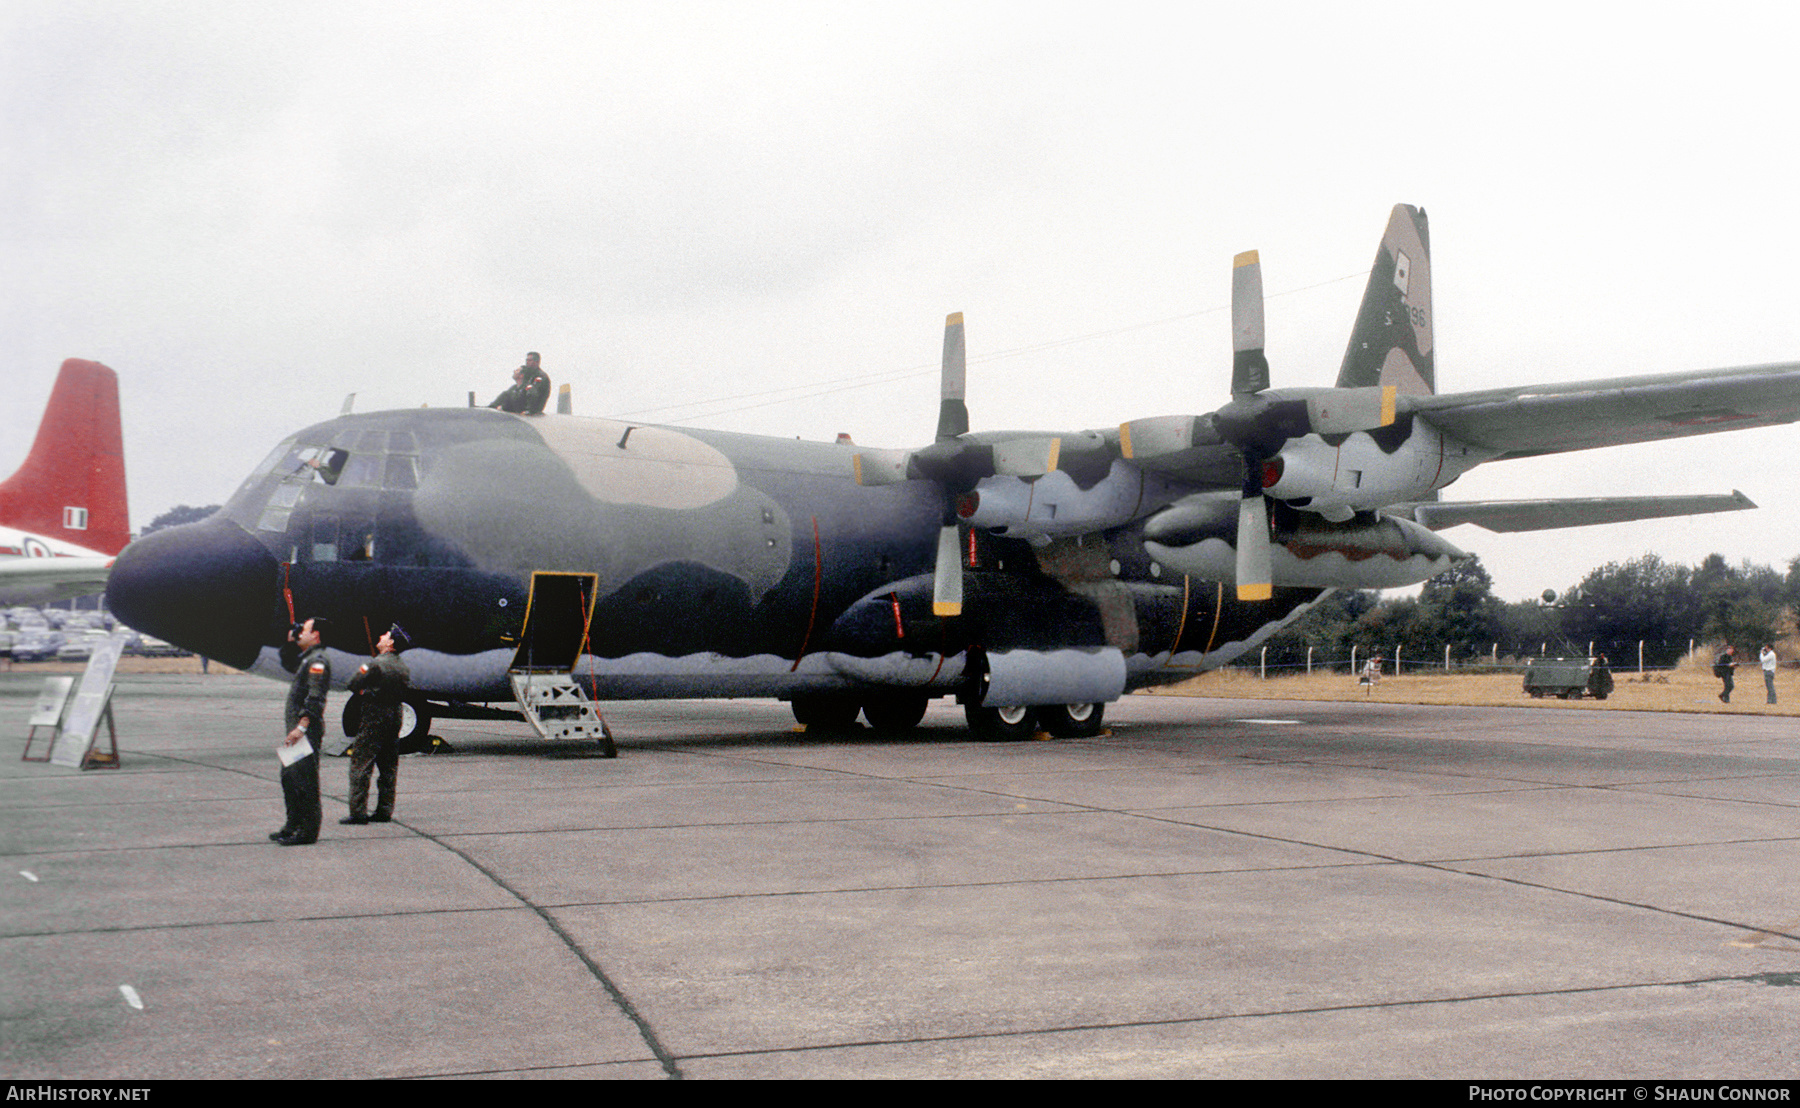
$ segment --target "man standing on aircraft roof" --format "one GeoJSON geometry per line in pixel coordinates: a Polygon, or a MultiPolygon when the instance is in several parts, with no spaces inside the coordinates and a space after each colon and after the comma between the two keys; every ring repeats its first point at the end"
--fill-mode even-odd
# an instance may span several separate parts
{"type": "Polygon", "coordinates": [[[1771,644],[1764,644],[1759,655],[1759,659],[1763,673],[1767,695],[1767,704],[1772,705],[1777,704],[1774,681],[1778,660],[1771,644]]]}
{"type": "Polygon", "coordinates": [[[402,703],[409,684],[409,670],[399,655],[412,644],[404,629],[396,622],[377,642],[378,656],[361,666],[347,686],[362,697],[356,740],[350,751],[348,815],[339,822],[352,825],[390,821],[396,800],[398,741],[402,703]],[[371,775],[379,769],[377,802],[372,817],[366,812],[371,775]]]}
{"type": "Polygon", "coordinates": [[[489,407],[512,413],[538,415],[543,413],[550,393],[551,382],[540,366],[540,355],[536,352],[528,352],[525,363],[513,373],[514,384],[495,398],[489,407]]]}
{"type": "Polygon", "coordinates": [[[1718,698],[1723,702],[1728,703],[1734,687],[1735,647],[1731,644],[1727,643],[1715,659],[1713,669],[1714,675],[1722,680],[1722,690],[1718,698]]]}
{"type": "Polygon", "coordinates": [[[306,845],[317,841],[322,819],[320,795],[318,746],[322,737],[327,693],[330,682],[330,666],[323,644],[329,621],[315,616],[290,631],[290,640],[301,652],[286,704],[285,721],[288,731],[281,746],[293,748],[304,743],[307,749],[291,762],[284,757],[281,778],[287,818],[283,828],[269,837],[281,845],[306,845]]]}

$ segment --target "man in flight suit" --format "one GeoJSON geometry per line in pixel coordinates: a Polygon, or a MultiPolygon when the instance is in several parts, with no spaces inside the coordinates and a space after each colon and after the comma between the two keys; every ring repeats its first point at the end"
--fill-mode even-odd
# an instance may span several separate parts
{"type": "Polygon", "coordinates": [[[525,363],[513,373],[514,384],[496,397],[489,407],[512,413],[538,415],[544,412],[550,392],[551,382],[540,366],[540,355],[536,352],[528,352],[525,363]]]}
{"type": "Polygon", "coordinates": [[[283,828],[269,837],[283,846],[312,844],[317,840],[322,819],[319,776],[319,745],[322,738],[327,691],[330,683],[330,666],[323,644],[329,621],[315,616],[290,631],[290,640],[301,652],[285,706],[285,723],[288,729],[283,746],[294,746],[304,740],[311,744],[311,752],[280,770],[287,818],[283,828]]]}
{"type": "Polygon", "coordinates": [[[353,825],[391,821],[396,798],[398,743],[402,704],[409,680],[408,668],[399,655],[412,644],[402,627],[396,623],[378,639],[376,657],[360,667],[347,686],[362,697],[356,740],[350,752],[348,815],[339,822],[353,825]],[[379,773],[377,801],[373,815],[366,814],[371,775],[378,769],[379,773]]]}

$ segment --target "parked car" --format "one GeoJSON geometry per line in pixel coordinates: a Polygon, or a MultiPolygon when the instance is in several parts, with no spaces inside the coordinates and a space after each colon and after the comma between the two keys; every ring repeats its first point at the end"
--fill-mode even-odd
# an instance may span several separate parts
{"type": "Polygon", "coordinates": [[[159,638],[145,634],[139,636],[139,644],[137,652],[144,656],[158,656],[179,657],[188,656],[188,652],[159,638]]]}
{"type": "Polygon", "coordinates": [[[64,636],[61,632],[41,629],[22,630],[13,645],[12,656],[15,662],[41,661],[54,658],[64,642],[64,636]]]}
{"type": "Polygon", "coordinates": [[[65,633],[65,640],[55,653],[59,661],[86,661],[98,646],[106,641],[107,635],[104,631],[76,629],[65,633]]]}
{"type": "Polygon", "coordinates": [[[42,613],[38,609],[26,607],[15,607],[7,610],[6,618],[11,627],[16,630],[24,630],[35,627],[49,630],[49,625],[42,613]]]}

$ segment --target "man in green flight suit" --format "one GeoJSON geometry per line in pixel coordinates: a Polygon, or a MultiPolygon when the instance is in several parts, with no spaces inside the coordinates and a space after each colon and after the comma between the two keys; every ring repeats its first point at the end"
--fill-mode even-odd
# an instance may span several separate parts
{"type": "Polygon", "coordinates": [[[339,822],[352,825],[391,821],[396,798],[398,742],[404,698],[409,685],[409,670],[400,654],[412,644],[404,629],[396,623],[378,639],[376,658],[362,665],[347,686],[362,699],[356,738],[350,753],[348,815],[339,822]],[[367,806],[371,776],[379,770],[376,807],[370,816],[367,806]]]}

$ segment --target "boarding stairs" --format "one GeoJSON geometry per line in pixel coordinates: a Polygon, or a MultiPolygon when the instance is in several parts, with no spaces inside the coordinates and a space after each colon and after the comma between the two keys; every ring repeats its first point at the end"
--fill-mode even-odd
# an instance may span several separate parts
{"type": "Polygon", "coordinates": [[[606,757],[617,757],[617,751],[610,729],[576,679],[569,673],[514,669],[509,672],[512,689],[526,721],[546,740],[578,740],[591,739],[599,742],[606,757]]]}

